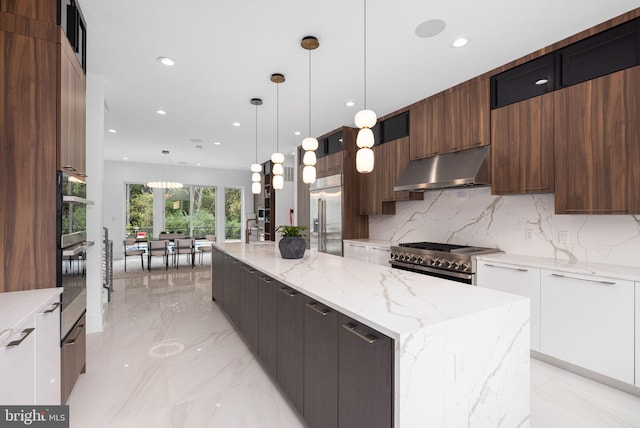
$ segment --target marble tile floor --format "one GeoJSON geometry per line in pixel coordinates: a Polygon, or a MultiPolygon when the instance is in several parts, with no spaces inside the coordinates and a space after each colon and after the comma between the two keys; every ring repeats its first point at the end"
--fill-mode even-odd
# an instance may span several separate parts
{"type": "MultiPolygon", "coordinates": [[[[115,292],[108,307],[105,331],[87,335],[87,372],[79,378],[69,400],[71,428],[142,428],[251,428],[256,427],[293,428],[305,427],[211,299],[210,271],[157,271],[147,275],[114,281],[115,292]]],[[[640,427],[640,398],[607,387],[532,359],[530,426],[535,428],[576,427],[585,428],[640,427]]]]}

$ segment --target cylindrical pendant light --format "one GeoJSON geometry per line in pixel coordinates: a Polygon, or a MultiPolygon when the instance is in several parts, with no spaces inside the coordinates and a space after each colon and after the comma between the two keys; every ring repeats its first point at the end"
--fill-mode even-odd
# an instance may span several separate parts
{"type": "Polygon", "coordinates": [[[363,36],[364,48],[363,60],[364,68],[364,109],[356,113],[354,120],[355,124],[360,130],[357,136],[356,143],[359,149],[356,155],[356,168],[359,173],[368,173],[374,170],[374,154],[371,148],[375,143],[374,135],[371,129],[375,126],[377,119],[376,113],[366,108],[366,70],[367,66],[366,61],[367,46],[366,41],[367,31],[366,20],[367,22],[366,4],[366,0],[364,0],[364,38],[363,36]]]}
{"type": "Polygon", "coordinates": [[[283,175],[284,171],[282,163],[283,163],[285,159],[283,154],[279,152],[279,84],[285,81],[285,75],[278,73],[271,74],[270,80],[276,84],[276,152],[272,154],[271,159],[273,163],[272,174],[273,175],[272,182],[273,189],[278,190],[282,189],[284,185],[284,180],[283,175]]]}
{"type": "Polygon", "coordinates": [[[252,194],[261,194],[261,177],[260,173],[262,170],[262,166],[257,162],[258,154],[258,106],[263,104],[262,99],[256,98],[252,98],[250,101],[251,104],[255,106],[255,124],[256,122],[255,131],[255,162],[251,165],[252,177],[252,194]]]}
{"type": "Polygon", "coordinates": [[[301,46],[309,52],[309,108],[308,112],[309,116],[309,136],[303,139],[302,146],[305,151],[303,159],[303,163],[305,166],[303,169],[303,182],[306,184],[311,184],[315,182],[316,176],[315,166],[316,162],[316,158],[315,151],[318,147],[318,142],[316,138],[312,137],[311,130],[311,51],[319,47],[319,43],[317,38],[313,36],[305,36],[301,42],[301,46]]]}

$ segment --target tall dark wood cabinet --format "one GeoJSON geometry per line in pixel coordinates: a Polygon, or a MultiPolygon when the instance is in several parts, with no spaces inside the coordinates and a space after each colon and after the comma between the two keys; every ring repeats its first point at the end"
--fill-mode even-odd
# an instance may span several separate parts
{"type": "Polygon", "coordinates": [[[55,17],[55,2],[28,2],[10,1],[3,2],[0,14],[0,104],[0,203],[0,259],[4,261],[0,266],[0,292],[55,287],[56,283],[56,107],[57,72],[56,68],[57,36],[55,17]],[[44,18],[51,12],[44,3],[53,3],[53,20],[44,18]],[[23,13],[28,16],[20,16],[12,13],[23,13]]]}
{"type": "Polygon", "coordinates": [[[554,192],[554,93],[549,93],[493,110],[491,114],[491,147],[492,165],[498,166],[492,169],[492,193],[497,195],[506,194],[541,193],[554,192]]]}
{"type": "Polygon", "coordinates": [[[338,395],[339,409],[339,427],[349,427],[386,428],[393,426],[393,340],[370,328],[346,316],[341,314],[339,322],[341,326],[339,330],[339,391],[338,395]]]}
{"type": "Polygon", "coordinates": [[[339,313],[332,309],[310,298],[305,298],[304,319],[304,417],[311,428],[337,427],[338,421],[338,402],[336,398],[338,393],[338,323],[339,313]]]}
{"type": "Polygon", "coordinates": [[[555,92],[555,109],[556,113],[555,134],[556,182],[555,209],[558,214],[630,214],[639,212],[637,189],[629,186],[637,185],[638,169],[637,161],[640,142],[640,66],[638,66],[562,89],[555,92]]]}
{"type": "Polygon", "coordinates": [[[276,378],[284,393],[299,412],[303,413],[303,386],[304,378],[303,367],[304,363],[303,352],[303,306],[304,302],[302,294],[282,284],[278,284],[276,296],[277,320],[276,351],[276,378]]]}

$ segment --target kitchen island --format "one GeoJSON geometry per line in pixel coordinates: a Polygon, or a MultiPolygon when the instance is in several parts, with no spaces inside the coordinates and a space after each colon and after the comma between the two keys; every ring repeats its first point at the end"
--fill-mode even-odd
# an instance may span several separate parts
{"type": "MultiPolygon", "coordinates": [[[[317,252],[308,250],[301,260],[282,259],[275,243],[215,243],[214,253],[268,276],[284,285],[282,289],[293,290],[392,339],[391,413],[393,427],[467,427],[529,426],[529,299],[521,297],[317,252]]],[[[219,262],[212,261],[214,299],[218,300],[218,281],[224,273],[219,262]]],[[[238,280],[232,287],[241,286],[243,280],[238,280]]],[[[350,329],[348,322],[341,330],[350,329]]],[[[301,405],[297,411],[304,413],[301,405]]],[[[239,303],[241,309],[245,302],[239,303]]]]}

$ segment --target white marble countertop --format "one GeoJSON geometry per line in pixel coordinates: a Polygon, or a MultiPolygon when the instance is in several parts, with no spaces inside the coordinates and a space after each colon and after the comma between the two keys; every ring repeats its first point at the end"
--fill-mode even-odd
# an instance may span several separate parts
{"type": "Polygon", "coordinates": [[[511,264],[559,271],[578,274],[589,275],[595,275],[625,280],[640,281],[640,267],[597,263],[585,262],[580,261],[574,262],[559,260],[548,258],[506,253],[500,254],[491,254],[478,256],[477,259],[486,261],[511,264]]]}
{"type": "Polygon", "coordinates": [[[51,302],[59,300],[58,296],[63,292],[62,287],[49,288],[33,290],[9,292],[0,293],[0,342],[12,334],[15,329],[20,327],[26,320],[35,315],[37,311],[47,304],[51,302]]]}
{"type": "Polygon", "coordinates": [[[266,243],[215,243],[217,248],[291,287],[395,339],[432,325],[446,322],[512,303],[522,299],[517,296],[405,271],[307,250],[303,259],[293,260],[282,259],[275,244],[266,243]]]}

